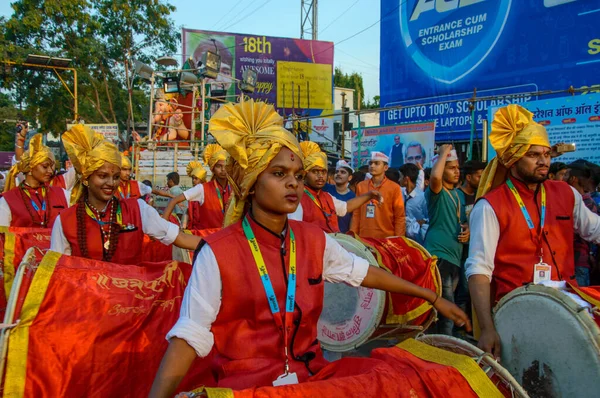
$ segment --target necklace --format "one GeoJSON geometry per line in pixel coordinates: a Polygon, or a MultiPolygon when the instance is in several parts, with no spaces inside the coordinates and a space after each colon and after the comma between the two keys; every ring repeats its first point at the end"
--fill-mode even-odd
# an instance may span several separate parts
{"type": "Polygon", "coordinates": [[[86,198],[85,205],[87,214],[98,223],[103,239],[103,250],[105,258],[110,247],[110,239],[114,224],[118,224],[117,213],[121,213],[120,205],[115,206],[112,200],[107,204],[103,211],[100,211],[92,205],[91,205],[86,198]],[[109,221],[102,221],[106,214],[106,211],[109,206],[110,214],[109,221]]]}
{"type": "Polygon", "coordinates": [[[39,187],[35,188],[25,182],[23,182],[19,189],[23,199],[26,208],[31,218],[33,224],[37,224],[45,228],[49,219],[48,209],[49,209],[47,190],[45,186],[41,185],[39,187]],[[36,203],[28,189],[33,189],[36,198],[40,202],[40,206],[36,203]],[[38,192],[41,187],[41,198],[38,192]],[[37,217],[37,221],[34,215],[34,213],[37,217]]]}

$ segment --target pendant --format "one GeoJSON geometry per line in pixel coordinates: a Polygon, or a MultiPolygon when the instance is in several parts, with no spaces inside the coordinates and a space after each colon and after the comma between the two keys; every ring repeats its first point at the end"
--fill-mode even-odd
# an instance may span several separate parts
{"type": "Polygon", "coordinates": [[[107,240],[104,244],[104,248],[105,250],[109,250],[110,244],[111,243],[107,240]]]}

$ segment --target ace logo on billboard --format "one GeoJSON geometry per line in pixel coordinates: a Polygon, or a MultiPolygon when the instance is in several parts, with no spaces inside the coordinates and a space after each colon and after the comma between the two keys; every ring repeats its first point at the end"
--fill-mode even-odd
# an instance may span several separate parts
{"type": "Polygon", "coordinates": [[[466,76],[478,66],[494,48],[505,26],[513,0],[497,0],[491,8],[488,0],[398,0],[400,4],[400,27],[403,43],[413,61],[432,78],[443,83],[452,84],[466,76]]]}

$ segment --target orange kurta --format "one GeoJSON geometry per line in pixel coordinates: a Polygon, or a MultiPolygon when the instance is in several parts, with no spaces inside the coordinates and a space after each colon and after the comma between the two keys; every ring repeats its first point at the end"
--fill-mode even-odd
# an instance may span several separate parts
{"type": "MultiPolygon", "coordinates": [[[[363,205],[354,211],[351,224],[350,230],[361,237],[376,238],[384,238],[392,236],[405,236],[406,229],[405,218],[404,202],[400,186],[385,177],[382,183],[377,189],[370,179],[361,182],[357,185],[356,192],[357,197],[372,190],[378,190],[382,195],[384,200],[383,204],[375,206],[375,214],[374,218],[367,218],[367,204],[363,205]]],[[[368,203],[376,203],[374,200],[368,203]]]]}

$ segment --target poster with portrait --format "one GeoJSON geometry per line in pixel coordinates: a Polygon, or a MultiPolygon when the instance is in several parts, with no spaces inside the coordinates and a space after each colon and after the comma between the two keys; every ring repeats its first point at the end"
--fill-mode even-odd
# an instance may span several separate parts
{"type": "Polygon", "coordinates": [[[369,162],[371,152],[378,151],[387,155],[390,159],[389,167],[398,168],[405,163],[420,163],[424,168],[431,167],[435,141],[435,122],[422,122],[396,125],[373,127],[352,130],[352,166],[356,168],[369,162]]]}

